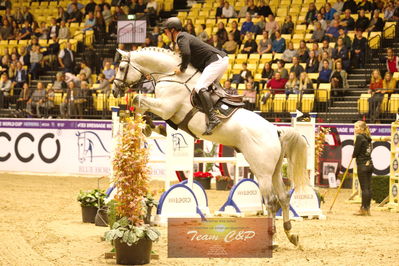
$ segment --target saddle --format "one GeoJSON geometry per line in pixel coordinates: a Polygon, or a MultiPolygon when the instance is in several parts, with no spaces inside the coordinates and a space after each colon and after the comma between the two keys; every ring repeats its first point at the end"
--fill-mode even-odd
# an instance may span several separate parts
{"type": "MultiPolygon", "coordinates": [[[[212,91],[211,95],[211,99],[216,112],[217,116],[222,119],[226,119],[230,117],[237,109],[246,106],[243,102],[243,97],[240,95],[230,95],[223,89],[219,83],[211,85],[208,89],[212,91]]],[[[201,105],[201,102],[198,95],[195,90],[193,90],[190,97],[191,103],[195,108],[202,112],[204,112],[201,105]]]]}

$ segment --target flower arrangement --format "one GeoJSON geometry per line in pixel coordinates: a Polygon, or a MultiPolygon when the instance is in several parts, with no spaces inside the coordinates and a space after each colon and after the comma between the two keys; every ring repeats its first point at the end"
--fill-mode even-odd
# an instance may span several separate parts
{"type": "Polygon", "coordinates": [[[95,189],[91,191],[80,191],[79,196],[78,194],[77,200],[80,202],[81,206],[88,206],[92,207],[101,208],[104,204],[104,200],[106,196],[106,195],[103,190],[95,189]]]}
{"type": "Polygon", "coordinates": [[[207,172],[198,171],[193,174],[194,178],[213,178],[213,175],[211,173],[207,172]]]}
{"type": "MultiPolygon", "coordinates": [[[[319,170],[319,159],[322,154],[324,150],[326,134],[327,136],[330,132],[330,128],[324,127],[319,127],[317,134],[316,132],[315,141],[315,169],[319,170]]],[[[318,175],[319,173],[319,171],[318,171],[314,174],[318,175]]]]}

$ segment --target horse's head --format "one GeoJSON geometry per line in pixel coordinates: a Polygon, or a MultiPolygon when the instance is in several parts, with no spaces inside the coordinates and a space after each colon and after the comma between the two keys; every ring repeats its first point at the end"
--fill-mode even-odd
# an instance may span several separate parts
{"type": "Polygon", "coordinates": [[[130,52],[126,52],[122,50],[118,49],[117,50],[122,56],[113,84],[112,88],[114,96],[116,97],[124,93],[127,88],[130,88],[140,81],[143,77],[144,74],[132,60],[133,59],[130,52]]]}

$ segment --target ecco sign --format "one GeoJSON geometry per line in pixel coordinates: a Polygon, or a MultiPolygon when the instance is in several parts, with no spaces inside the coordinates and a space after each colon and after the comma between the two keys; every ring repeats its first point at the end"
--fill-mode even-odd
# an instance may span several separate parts
{"type": "MultiPolygon", "coordinates": [[[[52,133],[45,133],[39,140],[37,146],[39,156],[42,161],[49,164],[55,162],[58,158],[60,154],[61,150],[61,146],[59,140],[55,139],[56,148],[56,152],[54,156],[48,159],[43,153],[43,142],[48,138],[52,139],[56,136],[52,133]]],[[[22,139],[27,138],[33,143],[36,141],[33,135],[27,132],[19,134],[15,140],[14,147],[14,151],[16,156],[21,162],[28,163],[34,158],[34,154],[32,153],[28,156],[25,157],[21,155],[20,150],[19,144],[22,139]]],[[[0,132],[0,138],[4,138],[11,142],[12,140],[11,136],[6,132],[0,132]]],[[[0,161],[2,162],[6,161],[11,157],[11,153],[9,152],[5,155],[0,155],[0,161]]]]}

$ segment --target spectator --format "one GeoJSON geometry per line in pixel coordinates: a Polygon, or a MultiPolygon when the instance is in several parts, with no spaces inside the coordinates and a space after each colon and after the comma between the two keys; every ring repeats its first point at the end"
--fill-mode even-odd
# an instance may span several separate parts
{"type": "Polygon", "coordinates": [[[56,68],[57,56],[58,55],[60,50],[60,46],[57,38],[56,35],[53,35],[52,38],[52,43],[48,46],[46,51],[43,53],[44,57],[43,56],[44,63],[50,67],[51,68],[56,68]]]}
{"type": "Polygon", "coordinates": [[[224,7],[224,0],[219,0],[219,5],[216,9],[216,18],[221,18],[222,16],[222,11],[224,7]]]}
{"type": "Polygon", "coordinates": [[[0,34],[1,40],[8,40],[13,38],[13,29],[8,19],[4,19],[3,21],[3,25],[0,28],[0,34]]]}
{"type": "Polygon", "coordinates": [[[74,72],[75,64],[75,55],[73,51],[71,49],[71,43],[67,42],[66,44],[66,48],[62,49],[59,54],[58,56],[58,60],[60,65],[63,69],[64,72],[69,72],[73,73],[74,72]]]}
{"type": "Polygon", "coordinates": [[[294,27],[294,22],[293,24],[291,15],[287,15],[281,28],[281,33],[284,34],[292,34],[294,27]]]}
{"type": "Polygon", "coordinates": [[[224,51],[225,51],[229,54],[235,54],[236,50],[237,52],[238,45],[234,40],[234,35],[231,33],[229,33],[228,36],[228,41],[225,42],[222,47],[224,51]]]}
{"type": "Polygon", "coordinates": [[[297,50],[297,54],[299,58],[300,63],[306,63],[308,58],[309,58],[309,49],[308,49],[304,40],[301,40],[300,43],[299,48],[297,50]]]}
{"type": "Polygon", "coordinates": [[[321,27],[321,23],[317,21],[317,22],[314,23],[314,29],[311,37],[310,42],[318,42],[316,43],[322,42],[323,39],[325,34],[325,29],[324,31],[321,27]]]}
{"type": "Polygon", "coordinates": [[[337,0],[337,2],[333,4],[332,8],[336,10],[336,11],[339,15],[343,12],[344,8],[343,10],[344,3],[343,0],[337,0]]]}
{"type": "Polygon", "coordinates": [[[346,31],[351,31],[355,29],[355,20],[351,17],[351,13],[350,9],[346,9],[344,13],[344,17],[341,21],[340,25],[346,29],[346,31]]]}
{"type": "Polygon", "coordinates": [[[210,40],[210,45],[211,45],[216,48],[220,50],[222,50],[223,43],[222,45],[222,43],[220,39],[219,41],[218,35],[214,34],[213,34],[211,39],[210,40]]]}
{"type": "Polygon", "coordinates": [[[53,83],[53,88],[55,92],[59,92],[61,93],[66,92],[67,86],[66,82],[65,81],[65,77],[63,73],[61,72],[57,72],[56,75],[56,79],[53,83]]]}
{"type": "Polygon", "coordinates": [[[96,23],[94,27],[93,26],[95,37],[96,42],[99,43],[104,44],[106,39],[106,24],[101,12],[100,11],[96,11],[95,14],[96,23]]]}
{"type": "MultiPolygon", "coordinates": [[[[47,85],[46,92],[45,109],[46,116],[48,116],[50,110],[55,107],[55,102],[54,104],[55,98],[55,92],[51,83],[48,83],[47,85]]],[[[51,118],[51,117],[52,116],[48,117],[51,118]]]]}
{"type": "Polygon", "coordinates": [[[323,40],[322,45],[322,46],[319,51],[319,58],[321,62],[321,59],[323,52],[327,52],[329,56],[332,55],[333,48],[331,48],[328,40],[323,40]]]}
{"type": "Polygon", "coordinates": [[[60,22],[64,21],[66,22],[69,18],[69,13],[64,10],[63,7],[59,6],[58,9],[57,16],[57,20],[56,18],[57,23],[62,23],[60,22]]]}
{"type": "Polygon", "coordinates": [[[104,69],[102,73],[104,74],[106,80],[107,79],[111,84],[115,78],[116,73],[114,69],[111,68],[111,64],[110,62],[106,62],[104,66],[104,69]]]}
{"type": "Polygon", "coordinates": [[[0,86],[0,108],[8,108],[8,105],[10,93],[11,92],[12,84],[8,77],[6,73],[4,73],[1,75],[0,86]]]}
{"type": "Polygon", "coordinates": [[[399,72],[399,57],[395,55],[393,49],[391,48],[387,48],[387,52],[386,63],[387,71],[392,73],[399,72]]]}
{"type": "Polygon", "coordinates": [[[249,4],[249,0],[247,0],[245,5],[241,7],[241,9],[239,11],[238,16],[239,18],[243,18],[246,17],[247,11],[249,4]]]}
{"type": "Polygon", "coordinates": [[[331,84],[332,91],[332,95],[336,97],[343,97],[345,94],[346,90],[350,89],[348,84],[347,77],[347,73],[343,68],[341,61],[337,61],[335,65],[335,70],[332,72],[330,80],[331,84]]]}
{"type": "Polygon", "coordinates": [[[352,45],[351,58],[351,66],[355,68],[364,68],[365,59],[365,55],[367,47],[367,40],[366,38],[362,36],[362,32],[361,30],[357,30],[355,34],[354,40],[352,45]]]}
{"type": "Polygon", "coordinates": [[[275,94],[281,94],[285,93],[285,85],[287,81],[287,79],[282,78],[280,73],[279,72],[275,72],[274,76],[267,84],[267,88],[271,89],[271,93],[274,95],[275,94]]]}
{"type": "Polygon", "coordinates": [[[343,6],[343,10],[345,10],[349,9],[352,14],[356,14],[357,12],[357,5],[355,1],[356,0],[349,0],[345,1],[343,6]]]}
{"type": "Polygon", "coordinates": [[[228,38],[226,28],[225,30],[225,26],[223,22],[219,22],[218,25],[218,29],[216,33],[218,35],[218,39],[222,42],[223,45],[227,40],[228,38]]]}
{"type": "Polygon", "coordinates": [[[264,30],[262,35],[262,39],[259,41],[258,46],[258,52],[259,54],[270,53],[272,52],[272,42],[270,38],[269,37],[268,31],[264,30]]]}
{"type": "Polygon", "coordinates": [[[194,36],[196,36],[196,34],[193,24],[188,24],[186,28],[186,32],[194,36]]]}
{"type": "Polygon", "coordinates": [[[242,36],[246,34],[248,32],[256,32],[256,30],[254,26],[254,23],[252,22],[252,18],[250,14],[248,12],[246,15],[246,19],[244,23],[243,23],[241,28],[241,32],[240,32],[242,36]]]}
{"type": "Polygon", "coordinates": [[[149,32],[149,35],[151,39],[151,41],[153,44],[157,44],[158,40],[158,36],[160,35],[160,31],[159,26],[155,26],[151,32],[150,34],[149,32]]]}
{"type": "Polygon", "coordinates": [[[278,73],[276,72],[280,73],[280,77],[283,79],[288,80],[288,73],[287,69],[284,68],[284,64],[285,64],[283,60],[278,60],[277,63],[277,69],[273,72],[278,73]]]}
{"type": "Polygon", "coordinates": [[[292,58],[295,56],[297,56],[297,51],[294,49],[293,42],[290,41],[286,50],[284,51],[281,59],[284,60],[285,63],[289,63],[292,62],[292,58]]]}
{"type": "Polygon", "coordinates": [[[238,23],[235,21],[234,20],[231,24],[231,28],[232,28],[230,32],[230,33],[234,34],[234,40],[238,43],[236,44],[241,45],[241,34],[238,28],[238,23]]]}
{"type": "Polygon", "coordinates": [[[241,69],[239,76],[240,74],[240,83],[247,82],[249,78],[253,76],[251,71],[247,69],[247,63],[245,62],[243,63],[242,64],[242,71],[241,69]]]}
{"type": "Polygon", "coordinates": [[[294,56],[293,59],[293,65],[290,70],[290,74],[292,72],[294,72],[296,77],[299,77],[300,75],[300,73],[305,72],[305,71],[302,65],[301,66],[299,60],[298,56],[294,56]]]}
{"type": "Polygon", "coordinates": [[[106,79],[104,74],[102,73],[101,72],[98,76],[98,83],[100,84],[98,88],[98,92],[99,91],[103,93],[108,97],[109,97],[111,90],[111,86],[110,82],[106,79]]]}
{"type": "Polygon", "coordinates": [[[321,6],[318,12],[318,14],[320,14],[325,21],[325,17],[326,11],[324,4],[323,6],[321,6]]]}
{"type": "Polygon", "coordinates": [[[135,6],[133,10],[133,12],[128,12],[131,13],[138,15],[143,14],[145,13],[146,3],[145,5],[144,0],[138,0],[138,1],[135,6]]]}
{"type": "Polygon", "coordinates": [[[367,0],[360,0],[362,1],[357,4],[357,10],[359,11],[363,10],[365,11],[372,12],[373,10],[373,5],[367,0]]]}
{"type": "Polygon", "coordinates": [[[264,0],[260,0],[259,2],[258,11],[258,15],[261,16],[265,17],[265,18],[269,16],[269,15],[273,15],[273,13],[270,7],[264,0]]]}
{"type": "Polygon", "coordinates": [[[312,24],[313,22],[316,18],[316,16],[317,12],[316,7],[314,3],[309,3],[309,7],[305,17],[305,20],[307,25],[312,24]]]}
{"type": "Polygon", "coordinates": [[[21,46],[20,49],[20,55],[19,60],[23,65],[28,66],[30,65],[30,56],[25,46],[21,46]]]}
{"type": "Polygon", "coordinates": [[[370,22],[368,18],[365,15],[365,11],[366,10],[362,9],[359,11],[359,15],[357,21],[356,19],[355,28],[358,30],[365,31],[368,27],[370,22]]]}
{"type": "Polygon", "coordinates": [[[386,72],[384,76],[383,84],[383,88],[382,93],[388,93],[390,97],[390,95],[395,92],[396,88],[397,82],[393,77],[391,72],[386,72]]]}
{"type": "Polygon", "coordinates": [[[30,53],[30,74],[32,75],[32,79],[37,79],[43,62],[43,55],[40,51],[40,47],[38,45],[34,45],[32,48],[32,50],[30,53]]]}
{"type": "Polygon", "coordinates": [[[22,86],[22,90],[20,91],[19,96],[16,101],[16,110],[24,110],[26,107],[26,105],[31,96],[31,92],[32,93],[27,82],[24,82],[22,86]]]}
{"type": "Polygon", "coordinates": [[[89,85],[86,81],[82,81],[84,82],[81,82],[80,87],[82,95],[82,102],[83,108],[84,110],[89,109],[92,105],[93,107],[93,99],[92,92],[89,87],[89,85]]]}
{"type": "Polygon", "coordinates": [[[333,58],[335,63],[339,61],[341,61],[343,68],[347,71],[349,70],[350,62],[349,53],[348,49],[344,46],[343,39],[338,39],[337,43],[337,47],[333,50],[332,57],[333,58]]]}
{"type": "Polygon", "coordinates": [[[243,100],[246,109],[252,111],[255,109],[256,97],[256,90],[254,87],[254,83],[252,82],[246,82],[245,87],[245,89],[243,93],[243,100]]]}
{"type": "Polygon", "coordinates": [[[224,18],[229,18],[236,17],[237,15],[232,5],[231,6],[227,0],[226,2],[225,0],[224,5],[222,9],[222,12],[221,17],[224,18]]]}
{"type": "Polygon", "coordinates": [[[34,31],[34,35],[40,40],[48,40],[50,37],[49,31],[46,25],[46,21],[45,23],[44,21],[40,23],[40,28],[38,28],[34,31]]]}
{"type": "Polygon", "coordinates": [[[85,15],[87,15],[91,12],[95,13],[94,12],[95,8],[97,4],[96,4],[94,0],[89,0],[89,3],[86,4],[85,9],[85,15]]]}
{"type": "Polygon", "coordinates": [[[394,13],[392,19],[393,17],[393,21],[399,22],[399,1],[397,0],[396,1],[396,3],[394,13]]]}
{"type": "Polygon", "coordinates": [[[255,53],[257,50],[257,44],[255,40],[254,40],[251,32],[247,32],[246,34],[246,38],[247,40],[245,41],[243,50],[240,52],[248,54],[255,53]]]}
{"type": "Polygon", "coordinates": [[[256,33],[259,34],[263,32],[265,28],[266,24],[266,21],[264,16],[260,16],[259,15],[258,20],[255,25],[256,29],[256,33]]]}
{"type": "Polygon", "coordinates": [[[329,66],[329,61],[327,60],[323,60],[322,67],[321,71],[319,72],[318,83],[328,83],[330,82],[330,78],[332,71],[329,66]]]}
{"type": "Polygon", "coordinates": [[[27,6],[26,5],[23,9],[23,15],[22,13],[23,19],[23,21],[26,21],[26,19],[31,26],[34,20],[34,18],[32,14],[29,10],[29,7],[27,6]]]}
{"type": "Polygon", "coordinates": [[[80,88],[76,86],[75,87],[75,82],[71,81],[68,83],[68,87],[66,95],[63,101],[60,105],[60,109],[61,117],[63,118],[67,117],[68,118],[73,117],[77,115],[78,118],[81,118],[83,114],[83,96],[80,88]]]}
{"type": "Polygon", "coordinates": [[[333,20],[330,25],[327,29],[325,34],[327,38],[330,42],[335,41],[336,41],[339,36],[339,25],[337,21],[335,20],[333,20]]]}
{"type": "Polygon", "coordinates": [[[26,40],[30,39],[33,32],[28,20],[25,20],[24,23],[23,27],[21,29],[19,36],[16,36],[16,39],[19,40],[26,40]]]}
{"type": "Polygon", "coordinates": [[[163,37],[162,35],[158,35],[158,42],[157,47],[163,48],[165,49],[169,49],[169,47],[166,42],[165,42],[163,37]]]}
{"type": "MultiPolygon", "coordinates": [[[[201,40],[205,42],[207,42],[209,40],[209,36],[206,30],[206,26],[205,24],[201,24],[200,30],[201,29],[200,33],[198,33],[197,37],[201,40]]],[[[233,34],[233,38],[234,40],[234,36],[233,34]]]]}
{"type": "MultiPolygon", "coordinates": [[[[280,31],[280,27],[273,14],[270,14],[268,17],[268,21],[267,21],[265,26],[265,30],[269,32],[269,36],[272,38],[274,37],[272,36],[276,34],[276,31],[280,31]]],[[[280,33],[281,35],[281,32],[280,33]]]]}
{"type": "Polygon", "coordinates": [[[275,34],[275,39],[272,43],[272,51],[273,55],[277,53],[283,53],[285,50],[285,39],[281,37],[281,35],[280,31],[276,31],[275,34]]]}
{"type": "Polygon", "coordinates": [[[57,24],[57,22],[55,18],[51,18],[51,24],[48,28],[49,38],[52,38],[53,36],[58,37],[60,27],[57,24]]]}
{"type": "Polygon", "coordinates": [[[61,21],[60,26],[58,33],[58,38],[61,39],[69,39],[71,36],[69,28],[66,26],[66,22],[65,21],[61,21]]]}
{"type": "Polygon", "coordinates": [[[331,55],[327,53],[329,52],[323,51],[321,55],[322,55],[319,61],[319,68],[319,72],[321,71],[323,67],[323,63],[320,63],[320,62],[324,62],[322,61],[327,60],[329,63],[329,67],[327,68],[332,69],[334,65],[333,66],[333,62],[330,56],[331,55]]]}
{"type": "Polygon", "coordinates": [[[224,87],[223,85],[225,91],[226,91],[227,94],[232,95],[237,95],[238,93],[237,94],[237,89],[232,87],[231,85],[231,81],[230,80],[226,80],[224,83],[224,87]]]}
{"type": "Polygon", "coordinates": [[[28,82],[28,76],[27,72],[23,67],[22,63],[19,60],[16,65],[17,69],[16,68],[16,73],[13,82],[14,93],[16,96],[19,92],[18,89],[22,88],[23,84],[28,82]]]}
{"type": "Polygon", "coordinates": [[[384,13],[384,17],[385,21],[393,21],[393,17],[395,10],[394,4],[393,1],[388,1],[386,7],[383,9],[384,13]]]}
{"type": "Polygon", "coordinates": [[[82,61],[80,64],[80,70],[79,74],[85,74],[85,76],[89,82],[91,79],[92,72],[90,68],[88,67],[86,62],[82,61]]]}
{"type": "MultiPolygon", "coordinates": [[[[342,39],[343,42],[345,47],[348,51],[350,51],[352,43],[352,42],[350,38],[346,33],[344,29],[345,28],[340,27],[339,31],[339,35],[338,39],[342,39]]],[[[337,43],[336,42],[335,48],[337,47],[337,43]]]]}
{"type": "Polygon", "coordinates": [[[319,64],[318,57],[316,56],[314,51],[310,51],[309,53],[309,57],[306,63],[306,72],[309,73],[318,73],[319,71],[319,64]]]}
{"type": "Polygon", "coordinates": [[[69,3],[67,7],[67,11],[70,15],[71,14],[75,11],[74,7],[76,7],[77,10],[82,10],[84,7],[85,6],[77,1],[79,0],[72,0],[70,4],[69,3]]]}
{"type": "Polygon", "coordinates": [[[309,78],[306,72],[302,72],[300,75],[299,84],[298,90],[300,94],[312,94],[314,93],[313,84],[312,80],[309,78]]]}
{"type": "Polygon", "coordinates": [[[383,31],[384,25],[385,24],[382,18],[379,17],[380,11],[376,9],[375,11],[374,9],[373,17],[370,21],[369,25],[367,29],[368,32],[376,32],[383,31]]]}
{"type": "Polygon", "coordinates": [[[325,32],[327,29],[327,23],[324,19],[322,14],[320,13],[319,12],[316,16],[317,20],[317,22],[319,22],[321,26],[321,30],[322,28],[325,32]]]}
{"type": "Polygon", "coordinates": [[[262,70],[260,82],[263,86],[270,80],[271,80],[274,74],[274,71],[271,66],[270,62],[266,62],[262,70]]]}
{"type": "Polygon", "coordinates": [[[72,2],[71,7],[72,12],[68,12],[69,14],[69,16],[67,20],[68,23],[81,23],[83,18],[83,15],[78,8],[77,4],[72,2]]]}
{"type": "Polygon", "coordinates": [[[32,111],[32,107],[36,109],[36,117],[42,117],[41,113],[40,109],[41,109],[45,108],[46,98],[46,92],[45,90],[42,82],[37,82],[37,87],[33,92],[30,98],[27,102],[26,111],[31,115],[33,115],[32,111]]]}
{"type": "MultiPolygon", "coordinates": [[[[9,67],[7,73],[10,80],[14,80],[14,77],[15,79],[17,69],[16,68],[16,63],[15,63],[11,61],[9,65],[9,67]]],[[[15,54],[11,55],[15,57],[15,54]]]]}
{"type": "Polygon", "coordinates": [[[372,123],[374,123],[377,118],[378,120],[380,111],[380,106],[384,96],[383,83],[380,72],[379,70],[373,70],[372,74],[371,75],[371,80],[368,92],[371,96],[368,101],[369,101],[369,117],[372,123]]]}
{"type": "Polygon", "coordinates": [[[249,0],[248,3],[247,14],[248,12],[251,16],[252,17],[257,17],[259,13],[258,7],[254,4],[254,0],[249,0]]]}
{"type": "Polygon", "coordinates": [[[298,94],[299,92],[299,82],[295,74],[295,72],[291,72],[289,75],[289,78],[285,85],[285,93],[288,98],[289,93],[290,94],[298,94]]]}
{"type": "Polygon", "coordinates": [[[338,11],[333,8],[332,8],[330,3],[328,1],[325,6],[326,10],[325,17],[324,15],[324,19],[328,22],[332,21],[334,18],[334,14],[338,11]]]}
{"type": "Polygon", "coordinates": [[[96,23],[96,20],[94,16],[93,12],[89,12],[87,16],[87,18],[85,22],[85,24],[82,30],[83,32],[88,31],[92,31],[96,23]]]}

